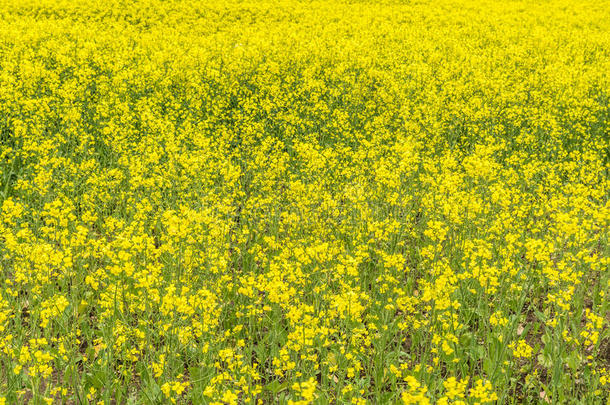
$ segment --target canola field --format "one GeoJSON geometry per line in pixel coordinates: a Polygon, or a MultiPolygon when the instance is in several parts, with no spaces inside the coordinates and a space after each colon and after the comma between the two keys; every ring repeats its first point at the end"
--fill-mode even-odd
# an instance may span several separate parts
{"type": "Polygon", "coordinates": [[[519,403],[610,404],[610,241],[610,1],[525,1],[463,0],[365,1],[0,0],[0,404],[515,404],[519,403]]]}

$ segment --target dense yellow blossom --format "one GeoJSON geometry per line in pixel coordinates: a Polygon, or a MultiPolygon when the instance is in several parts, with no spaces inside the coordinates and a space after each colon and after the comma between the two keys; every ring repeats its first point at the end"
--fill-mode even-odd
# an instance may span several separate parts
{"type": "Polygon", "coordinates": [[[364,404],[609,403],[610,369],[610,243],[610,158],[610,2],[549,0],[540,2],[485,0],[354,1],[112,0],[1,0],[0,7],[0,371],[0,403],[364,404]]]}

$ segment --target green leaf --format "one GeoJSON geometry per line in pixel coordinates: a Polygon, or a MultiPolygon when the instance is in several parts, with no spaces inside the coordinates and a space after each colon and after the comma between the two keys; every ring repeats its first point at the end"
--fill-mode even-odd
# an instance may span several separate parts
{"type": "Polygon", "coordinates": [[[540,353],[542,354],[538,355],[538,363],[544,367],[547,368],[551,368],[553,363],[550,354],[546,353],[540,353]]]}
{"type": "Polygon", "coordinates": [[[483,362],[483,369],[488,376],[491,376],[493,372],[494,368],[494,365],[492,359],[488,357],[483,362]]]}
{"type": "Polygon", "coordinates": [[[463,347],[471,346],[470,345],[473,339],[473,337],[472,333],[468,332],[460,336],[460,345],[463,347]]]}
{"type": "Polygon", "coordinates": [[[580,357],[577,353],[573,351],[567,357],[566,361],[568,365],[574,372],[577,371],[581,363],[580,357]]]}

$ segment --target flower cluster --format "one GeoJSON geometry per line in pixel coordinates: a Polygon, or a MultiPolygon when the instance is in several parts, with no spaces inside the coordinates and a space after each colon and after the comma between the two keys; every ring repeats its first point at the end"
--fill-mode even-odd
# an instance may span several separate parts
{"type": "Polygon", "coordinates": [[[0,403],[170,403],[259,404],[389,403],[446,404],[567,402],[606,403],[609,383],[610,206],[608,144],[610,129],[610,8],[606,2],[559,0],[540,2],[485,0],[357,1],[125,0],[3,0],[0,9],[0,371],[0,403]]]}

